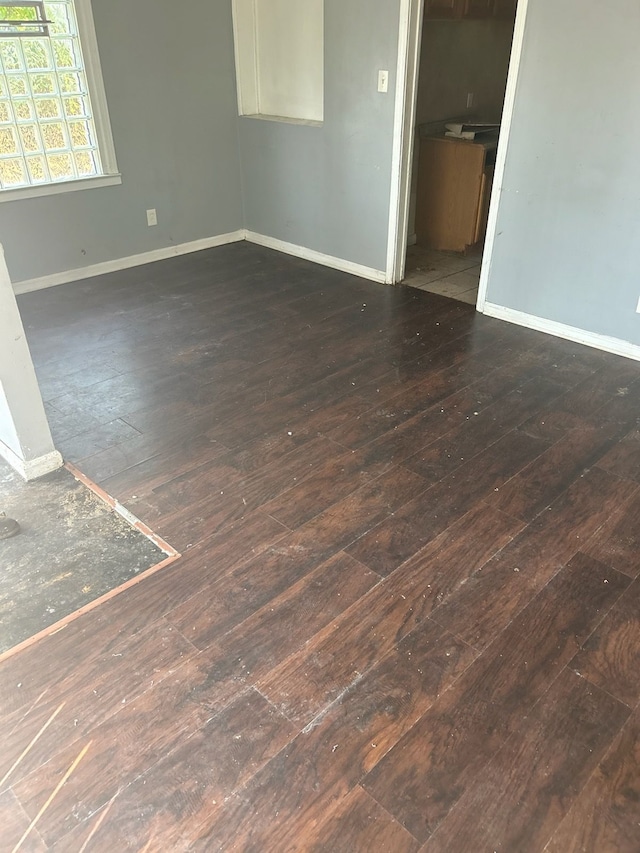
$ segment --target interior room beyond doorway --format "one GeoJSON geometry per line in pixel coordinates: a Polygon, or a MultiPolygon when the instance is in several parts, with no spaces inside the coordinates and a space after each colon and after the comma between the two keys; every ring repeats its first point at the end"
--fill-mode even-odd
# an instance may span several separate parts
{"type": "Polygon", "coordinates": [[[517,0],[483,0],[479,3],[468,0],[426,0],[422,32],[414,139],[414,153],[409,221],[409,245],[406,261],[406,284],[476,304],[480,272],[514,29],[517,0]]]}

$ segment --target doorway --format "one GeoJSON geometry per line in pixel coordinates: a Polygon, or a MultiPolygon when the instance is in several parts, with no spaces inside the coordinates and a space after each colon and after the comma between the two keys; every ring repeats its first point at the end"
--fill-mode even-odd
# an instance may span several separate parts
{"type": "Polygon", "coordinates": [[[522,47],[527,0],[405,0],[401,21],[395,137],[399,180],[392,192],[388,278],[478,305],[478,311],[483,308],[495,231],[495,222],[522,47]],[[398,202],[394,212],[394,193],[398,202]]]}

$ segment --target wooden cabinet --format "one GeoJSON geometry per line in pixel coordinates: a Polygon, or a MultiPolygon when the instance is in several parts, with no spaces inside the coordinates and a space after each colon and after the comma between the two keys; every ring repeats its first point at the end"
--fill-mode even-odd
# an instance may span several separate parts
{"type": "Polygon", "coordinates": [[[422,139],[420,149],[416,227],[418,243],[432,249],[447,251],[464,252],[483,241],[486,229],[488,210],[493,178],[493,166],[488,163],[488,155],[493,151],[493,147],[485,144],[444,137],[429,137],[422,139]]]}
{"type": "Polygon", "coordinates": [[[516,11],[517,0],[425,0],[425,18],[437,20],[462,20],[485,19],[514,20],[516,11]]]}
{"type": "Polygon", "coordinates": [[[462,4],[461,0],[425,0],[425,7],[424,14],[426,19],[456,19],[460,17],[462,9],[462,4]]]}

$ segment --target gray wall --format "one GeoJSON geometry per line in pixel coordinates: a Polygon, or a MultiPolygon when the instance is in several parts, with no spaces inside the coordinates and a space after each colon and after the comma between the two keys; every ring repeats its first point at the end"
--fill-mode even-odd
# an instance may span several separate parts
{"type": "Polygon", "coordinates": [[[4,243],[9,270],[14,282],[241,229],[242,215],[236,117],[235,73],[230,0],[134,0],[93,0],[94,15],[122,185],[0,204],[0,241],[4,243]],[[157,207],[159,226],[147,228],[145,210],[157,207]]]}
{"type": "Polygon", "coordinates": [[[509,21],[480,20],[460,21],[436,21],[424,19],[417,106],[417,124],[441,120],[470,113],[489,120],[499,119],[502,110],[514,28],[509,21]],[[467,93],[475,93],[474,104],[472,111],[467,110],[467,93]]]}
{"type": "Polygon", "coordinates": [[[637,45],[640,28],[640,4],[635,0],[531,0],[529,11],[513,126],[506,167],[488,295],[488,301],[586,330],[640,344],[640,316],[635,311],[640,293],[638,250],[640,243],[640,112],[636,109],[640,79],[640,52],[637,45]]]}
{"type": "Polygon", "coordinates": [[[248,229],[376,269],[385,269],[386,260],[392,148],[395,77],[399,18],[399,0],[325,0],[325,121],[321,128],[244,118],[239,119],[245,222],[248,229]],[[377,92],[377,70],[390,70],[389,93],[385,95],[377,92]]]}

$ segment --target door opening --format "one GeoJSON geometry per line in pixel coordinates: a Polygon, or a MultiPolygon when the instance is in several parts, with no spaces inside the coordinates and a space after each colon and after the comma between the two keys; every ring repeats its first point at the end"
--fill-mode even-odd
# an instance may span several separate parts
{"type": "Polygon", "coordinates": [[[401,148],[398,158],[398,186],[392,190],[388,281],[406,283],[476,304],[482,311],[489,273],[499,195],[514,101],[528,0],[407,0],[401,21],[395,143],[401,148]],[[397,196],[397,210],[394,216],[394,192],[397,196]]]}

